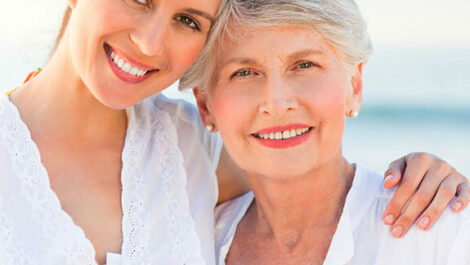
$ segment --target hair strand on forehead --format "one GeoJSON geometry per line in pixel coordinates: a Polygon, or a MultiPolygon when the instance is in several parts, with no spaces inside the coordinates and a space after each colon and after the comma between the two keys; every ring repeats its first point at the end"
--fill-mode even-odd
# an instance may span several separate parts
{"type": "Polygon", "coordinates": [[[54,54],[58,47],[64,35],[68,25],[70,18],[72,10],[68,5],[66,9],[64,12],[60,29],[56,38],[54,46],[50,53],[50,57],[51,56],[54,54]]]}

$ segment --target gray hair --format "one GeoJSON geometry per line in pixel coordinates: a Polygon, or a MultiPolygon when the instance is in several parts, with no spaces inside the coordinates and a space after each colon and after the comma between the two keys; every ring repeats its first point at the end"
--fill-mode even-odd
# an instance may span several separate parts
{"type": "Polygon", "coordinates": [[[180,80],[179,89],[197,87],[203,89],[214,79],[216,64],[225,35],[234,38],[232,31],[235,25],[247,25],[260,28],[269,27],[304,27],[312,30],[329,43],[345,64],[349,66],[354,66],[361,62],[366,62],[372,51],[372,45],[367,30],[366,22],[361,15],[358,7],[354,0],[228,0],[218,15],[217,20],[210,32],[204,48],[199,57],[183,76],[180,80]]]}

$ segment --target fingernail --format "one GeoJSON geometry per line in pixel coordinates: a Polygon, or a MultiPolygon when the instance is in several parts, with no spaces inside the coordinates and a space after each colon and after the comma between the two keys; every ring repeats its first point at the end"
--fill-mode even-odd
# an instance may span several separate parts
{"type": "Polygon", "coordinates": [[[427,229],[430,222],[430,218],[426,216],[422,218],[421,218],[418,223],[418,227],[423,230],[426,230],[427,229]]]}
{"type": "Polygon", "coordinates": [[[399,226],[397,226],[393,228],[391,232],[391,233],[394,237],[399,238],[401,235],[403,231],[403,227],[399,226]]]}
{"type": "Polygon", "coordinates": [[[394,176],[391,174],[387,175],[385,178],[385,182],[389,182],[393,180],[394,176]]]}
{"type": "Polygon", "coordinates": [[[462,202],[458,201],[457,201],[452,204],[452,208],[454,211],[458,211],[460,210],[462,206],[462,202]]]}
{"type": "Polygon", "coordinates": [[[395,218],[394,219],[394,215],[390,215],[392,214],[388,215],[384,218],[384,223],[387,225],[391,225],[393,222],[395,218]]]}

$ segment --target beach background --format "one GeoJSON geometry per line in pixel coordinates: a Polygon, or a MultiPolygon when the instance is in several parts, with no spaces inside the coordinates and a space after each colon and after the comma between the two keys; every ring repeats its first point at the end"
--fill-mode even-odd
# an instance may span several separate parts
{"type": "MultiPolygon", "coordinates": [[[[467,176],[470,176],[470,19],[468,15],[470,8],[470,0],[451,0],[446,2],[435,0],[397,0],[393,1],[381,0],[356,0],[369,24],[369,29],[374,45],[374,53],[365,68],[364,79],[364,103],[358,119],[348,120],[344,140],[344,154],[351,161],[358,162],[380,172],[384,171],[390,161],[412,151],[424,151],[434,153],[449,162],[467,176]]],[[[0,92],[3,93],[18,86],[30,71],[45,64],[48,54],[52,47],[66,2],[62,0],[23,0],[3,2],[0,12],[0,77],[1,83],[0,92]]],[[[165,92],[167,96],[193,100],[190,92],[181,93],[174,86],[165,92]]]]}

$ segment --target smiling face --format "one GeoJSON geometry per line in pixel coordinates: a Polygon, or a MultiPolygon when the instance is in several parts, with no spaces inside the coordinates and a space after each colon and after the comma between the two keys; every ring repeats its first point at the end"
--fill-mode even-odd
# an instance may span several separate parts
{"type": "Polygon", "coordinates": [[[109,107],[118,109],[128,107],[143,99],[159,92],[173,83],[183,74],[196,58],[202,49],[211,25],[211,20],[215,15],[221,0],[68,0],[73,11],[67,30],[73,67],[82,81],[98,101],[109,107]]]}
{"type": "MultiPolygon", "coordinates": [[[[227,38],[220,50],[227,51],[220,54],[216,79],[207,89],[196,93],[203,121],[214,123],[220,131],[227,149],[236,162],[248,173],[261,175],[273,178],[282,178],[307,174],[334,161],[341,161],[341,142],[344,125],[345,114],[354,109],[359,110],[362,90],[361,63],[352,71],[347,68],[325,41],[312,31],[302,28],[283,28],[276,27],[251,29],[239,40],[227,38]]],[[[248,29],[240,28],[238,33],[248,29]]]]}

